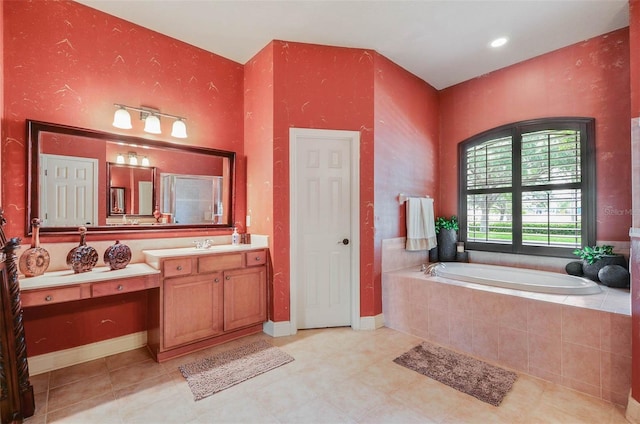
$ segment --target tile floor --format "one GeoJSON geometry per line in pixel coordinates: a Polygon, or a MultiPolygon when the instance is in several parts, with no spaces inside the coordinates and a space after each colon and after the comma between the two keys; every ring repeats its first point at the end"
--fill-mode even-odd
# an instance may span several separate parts
{"type": "Polygon", "coordinates": [[[466,423],[595,423],[602,424],[626,423],[623,408],[545,381],[524,375],[520,376],[500,407],[494,407],[396,364],[392,360],[420,342],[418,338],[387,328],[371,331],[354,331],[348,328],[300,331],[296,336],[274,338],[261,334],[159,364],[153,361],[143,348],[32,377],[31,381],[36,393],[36,414],[25,423],[81,423],[102,424],[145,423],[149,424],[176,423],[466,423]],[[180,365],[257,338],[265,338],[293,356],[295,361],[195,403],[185,380],[176,368],[180,365]]]}

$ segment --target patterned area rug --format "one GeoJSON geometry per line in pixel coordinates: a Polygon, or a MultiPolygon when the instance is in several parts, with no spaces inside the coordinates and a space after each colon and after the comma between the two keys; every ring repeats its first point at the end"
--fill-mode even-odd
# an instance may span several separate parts
{"type": "Polygon", "coordinates": [[[260,340],[189,364],[181,365],[179,369],[186,380],[194,396],[194,400],[199,400],[256,376],[295,360],[294,358],[264,340],[260,340]]]}
{"type": "Polygon", "coordinates": [[[494,406],[499,406],[505,396],[509,391],[517,378],[517,374],[467,356],[424,342],[395,359],[394,362],[436,380],[464,393],[468,394],[494,406]]]}

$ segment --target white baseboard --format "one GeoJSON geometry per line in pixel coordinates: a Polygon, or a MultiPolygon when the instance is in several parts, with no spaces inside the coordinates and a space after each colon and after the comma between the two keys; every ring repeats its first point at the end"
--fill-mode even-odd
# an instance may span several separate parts
{"type": "MultiPolygon", "coordinates": [[[[297,334],[297,330],[290,321],[284,321],[278,322],[268,321],[263,324],[263,331],[267,334],[273,337],[280,337],[293,335],[297,334]]],[[[379,314],[379,315],[367,317],[360,317],[359,326],[356,330],[374,330],[384,326],[384,319],[383,314],[379,314]]]]}
{"type": "Polygon", "coordinates": [[[630,390],[628,400],[625,417],[630,423],[635,424],[640,424],[640,403],[633,398],[630,390]]]}
{"type": "Polygon", "coordinates": [[[296,335],[297,331],[292,325],[290,321],[284,321],[278,322],[268,321],[263,324],[263,331],[267,334],[273,337],[280,337],[292,335],[296,335]]]}
{"type": "Polygon", "coordinates": [[[35,356],[28,357],[29,375],[35,375],[70,366],[115,354],[142,347],[147,344],[147,332],[143,331],[111,339],[77,347],[35,356]]]}
{"type": "Polygon", "coordinates": [[[380,328],[384,326],[384,319],[383,314],[379,314],[375,316],[363,317],[360,318],[360,325],[359,330],[374,330],[380,328]]]}

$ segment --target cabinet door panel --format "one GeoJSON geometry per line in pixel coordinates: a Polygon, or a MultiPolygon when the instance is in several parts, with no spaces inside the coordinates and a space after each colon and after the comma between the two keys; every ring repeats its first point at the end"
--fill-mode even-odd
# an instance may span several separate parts
{"type": "Polygon", "coordinates": [[[222,332],[223,294],[222,273],[213,273],[205,276],[196,276],[168,279],[164,282],[164,347],[166,348],[188,343],[218,334],[222,332]]]}
{"type": "Polygon", "coordinates": [[[266,320],[266,267],[262,266],[224,272],[224,330],[227,331],[263,322],[266,320]]]}

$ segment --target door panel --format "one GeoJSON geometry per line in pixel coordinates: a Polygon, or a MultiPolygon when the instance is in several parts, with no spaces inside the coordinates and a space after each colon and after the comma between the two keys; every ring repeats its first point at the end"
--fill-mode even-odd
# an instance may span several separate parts
{"type": "Polygon", "coordinates": [[[43,224],[48,227],[63,226],[97,225],[97,211],[95,205],[97,205],[98,163],[96,159],[55,155],[41,154],[40,179],[45,182],[41,188],[41,201],[40,201],[43,224]]]}
{"type": "Polygon", "coordinates": [[[297,290],[296,320],[297,328],[310,328],[351,325],[352,308],[351,289],[352,285],[351,276],[352,244],[342,244],[343,240],[351,238],[351,141],[343,137],[317,137],[309,136],[295,138],[295,177],[296,224],[292,236],[296,238],[297,256],[295,282],[297,290]]]}

